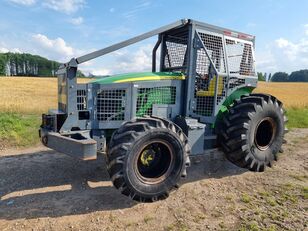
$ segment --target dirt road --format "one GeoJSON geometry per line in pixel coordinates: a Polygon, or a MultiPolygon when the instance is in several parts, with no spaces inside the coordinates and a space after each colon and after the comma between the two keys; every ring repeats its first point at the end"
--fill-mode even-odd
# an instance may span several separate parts
{"type": "Polygon", "coordinates": [[[272,169],[268,169],[263,173],[253,173],[240,169],[225,161],[222,154],[218,152],[193,159],[193,163],[188,172],[188,177],[180,189],[175,192],[166,200],[150,204],[138,204],[123,196],[111,185],[105,167],[103,158],[96,161],[83,162],[42,147],[25,150],[8,150],[0,152],[0,230],[240,230],[308,230],[308,129],[300,129],[290,132],[287,136],[288,144],[284,146],[285,151],[272,169]]]}

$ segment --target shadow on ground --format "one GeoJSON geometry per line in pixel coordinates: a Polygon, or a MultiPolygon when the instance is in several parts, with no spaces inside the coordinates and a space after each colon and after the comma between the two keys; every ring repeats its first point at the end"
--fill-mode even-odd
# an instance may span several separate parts
{"type": "MultiPolygon", "coordinates": [[[[96,211],[101,211],[121,209],[134,206],[137,203],[120,194],[112,185],[108,175],[103,157],[95,161],[80,161],[54,151],[46,150],[38,152],[0,157],[0,219],[10,220],[24,218],[57,217],[68,215],[85,214],[96,211]]],[[[192,158],[192,165],[188,170],[188,176],[183,183],[186,183],[208,178],[219,178],[231,175],[241,174],[245,171],[238,168],[233,165],[224,159],[222,153],[216,151],[204,155],[192,158]]]]}

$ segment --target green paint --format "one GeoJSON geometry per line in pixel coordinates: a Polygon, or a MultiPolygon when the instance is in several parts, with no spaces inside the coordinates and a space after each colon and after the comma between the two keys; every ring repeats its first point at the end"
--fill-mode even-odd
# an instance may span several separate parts
{"type": "Polygon", "coordinates": [[[105,84],[117,83],[117,81],[124,81],[128,82],[133,81],[144,81],[144,77],[149,77],[158,78],[156,77],[163,79],[161,80],[170,79],[179,79],[183,77],[183,74],[181,73],[169,72],[143,72],[139,73],[132,73],[116,75],[107,77],[103,77],[99,79],[93,81],[90,83],[105,84]],[[136,78],[139,79],[141,80],[136,80],[136,78]]]}
{"type": "Polygon", "coordinates": [[[163,87],[165,88],[160,87],[162,88],[154,88],[149,91],[144,93],[140,93],[138,96],[137,101],[141,106],[136,113],[136,116],[139,117],[146,115],[149,110],[152,109],[153,104],[175,104],[175,98],[173,93],[172,95],[172,89],[168,87],[163,87]]]}
{"type": "Polygon", "coordinates": [[[254,87],[244,87],[239,89],[238,89],[235,91],[230,95],[226,98],[224,102],[220,108],[220,109],[216,117],[216,121],[213,125],[214,128],[219,120],[220,121],[223,117],[223,116],[229,109],[233,104],[234,102],[234,100],[238,99],[243,95],[247,95],[251,93],[253,91],[254,87]]]}

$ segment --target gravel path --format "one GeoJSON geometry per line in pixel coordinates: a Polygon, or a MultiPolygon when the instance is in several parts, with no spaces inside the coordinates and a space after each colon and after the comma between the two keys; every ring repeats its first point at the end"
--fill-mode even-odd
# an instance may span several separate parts
{"type": "Polygon", "coordinates": [[[308,129],[296,129],[287,135],[288,144],[284,146],[285,151],[272,169],[268,169],[263,173],[252,173],[236,167],[225,160],[222,154],[218,151],[194,158],[188,172],[188,176],[183,185],[166,200],[148,204],[139,204],[123,196],[114,188],[109,180],[106,170],[103,157],[95,161],[79,161],[67,156],[42,147],[23,150],[8,150],[0,152],[0,230],[150,230],[267,230],[307,230],[308,210],[307,194],[308,180],[308,129]]]}

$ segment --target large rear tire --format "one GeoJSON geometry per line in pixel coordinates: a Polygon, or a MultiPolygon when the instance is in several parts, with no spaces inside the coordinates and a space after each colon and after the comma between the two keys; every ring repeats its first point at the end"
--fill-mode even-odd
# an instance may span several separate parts
{"type": "Polygon", "coordinates": [[[109,145],[109,150],[107,154],[107,168],[114,186],[123,194],[130,197],[134,200],[145,202],[151,202],[167,198],[172,190],[178,187],[179,179],[186,176],[186,168],[189,164],[189,158],[188,156],[190,151],[187,138],[180,128],[176,125],[169,121],[161,118],[147,117],[149,118],[140,118],[124,123],[118,130],[114,132],[109,145]]]}
{"type": "Polygon", "coordinates": [[[221,145],[227,157],[231,162],[240,167],[259,172],[264,171],[266,166],[272,167],[272,162],[278,158],[278,153],[283,151],[281,147],[284,140],[284,135],[287,131],[285,124],[287,121],[283,107],[281,102],[271,95],[259,94],[251,94],[248,96],[244,96],[234,102],[234,104],[229,111],[223,120],[220,133],[220,139],[221,145]]]}

